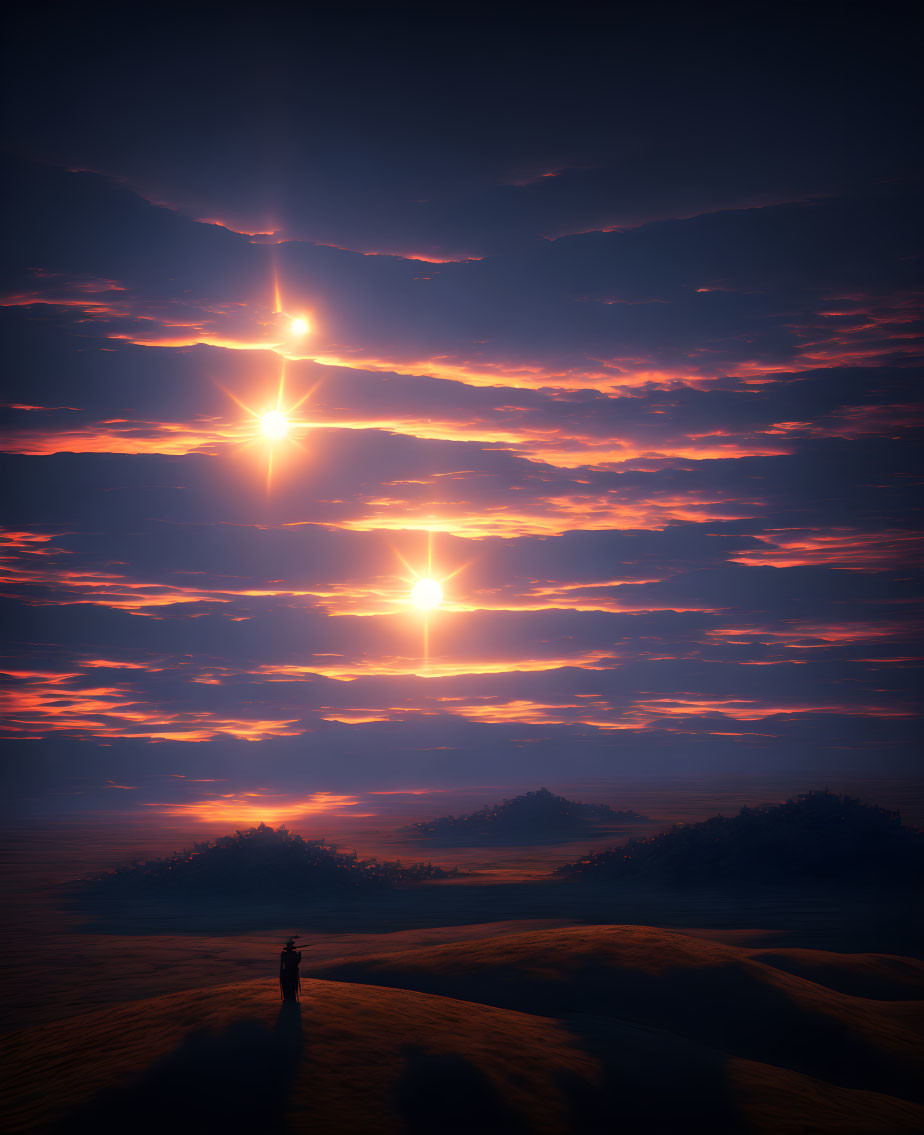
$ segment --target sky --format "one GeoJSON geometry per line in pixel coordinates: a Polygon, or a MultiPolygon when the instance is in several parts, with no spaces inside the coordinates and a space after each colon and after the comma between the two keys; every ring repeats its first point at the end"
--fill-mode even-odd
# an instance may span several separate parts
{"type": "Polygon", "coordinates": [[[218,818],[352,809],[370,793],[652,776],[913,772],[919,728],[921,243],[920,92],[911,6],[883,5],[855,16],[842,7],[575,7],[550,15],[520,6],[453,9],[348,5],[253,14],[165,8],[116,17],[101,5],[22,14],[9,39],[5,174],[7,247],[0,296],[4,340],[2,561],[4,782],[12,814],[114,812],[218,818]],[[439,581],[443,602],[428,612],[412,604],[419,578],[439,581]],[[283,437],[264,436],[265,413],[281,413],[283,437]]]}

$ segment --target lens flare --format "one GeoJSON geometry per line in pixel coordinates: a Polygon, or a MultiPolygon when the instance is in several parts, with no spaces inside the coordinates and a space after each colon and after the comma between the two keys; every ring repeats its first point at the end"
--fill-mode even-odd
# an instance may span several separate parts
{"type": "Polygon", "coordinates": [[[434,579],[424,578],[417,581],[412,588],[411,599],[413,606],[420,610],[431,610],[439,606],[443,599],[443,592],[440,583],[434,579]]]}
{"type": "Polygon", "coordinates": [[[280,410],[271,410],[263,415],[261,419],[261,425],[264,436],[271,440],[280,440],[287,435],[290,427],[289,418],[280,410]]]}
{"type": "Polygon", "coordinates": [[[303,317],[298,317],[293,319],[290,325],[290,332],[293,336],[298,337],[304,336],[309,330],[308,320],[303,317]]]}

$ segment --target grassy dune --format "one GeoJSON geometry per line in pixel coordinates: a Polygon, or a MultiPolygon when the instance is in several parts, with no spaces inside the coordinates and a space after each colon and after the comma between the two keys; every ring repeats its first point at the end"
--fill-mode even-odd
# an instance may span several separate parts
{"type": "Polygon", "coordinates": [[[924,1129],[924,1109],[914,1099],[920,1067],[921,964],[895,958],[749,949],[650,927],[614,926],[540,930],[343,961],[305,979],[301,1009],[281,1005],[271,984],[252,981],[149,998],[6,1034],[0,1054],[6,1068],[4,1131],[312,1132],[316,1135],[522,1133],[666,1132],[781,1133],[910,1133],[924,1129]],[[857,981],[874,982],[879,999],[857,996],[832,986],[857,981]],[[832,987],[790,971],[800,968],[831,977],[832,987]]]}

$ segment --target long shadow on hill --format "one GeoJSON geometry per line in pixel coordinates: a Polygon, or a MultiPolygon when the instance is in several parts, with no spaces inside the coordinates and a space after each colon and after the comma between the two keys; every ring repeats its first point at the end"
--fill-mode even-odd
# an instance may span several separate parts
{"type": "MultiPolygon", "coordinates": [[[[438,1051],[446,1043],[436,1022],[435,1049],[411,1044],[401,1049],[402,1065],[391,1092],[381,1101],[409,1135],[473,1135],[518,1135],[547,1130],[578,1132],[582,1135],[610,1135],[616,1115],[621,1129],[631,1132],[682,1130],[693,1134],[739,1135],[740,1129],[723,1056],[666,1033],[621,1021],[575,1016],[566,1023],[585,1051],[599,1061],[600,1073],[590,1080],[563,1066],[552,1071],[553,1084],[547,1103],[554,1116],[542,1115],[529,1095],[529,1077],[510,1067],[495,1076],[477,1046],[472,1052],[438,1051]]],[[[299,1007],[285,1004],[272,1031],[254,1020],[241,1020],[221,1034],[196,1032],[140,1077],[125,1086],[105,1090],[50,1129],[54,1133],[129,1131],[145,1135],[179,1132],[268,1135],[292,1129],[291,1095],[298,1068],[305,1068],[299,1007]]],[[[357,1115],[343,1114],[343,1130],[375,1131],[377,1100],[373,1099],[371,1120],[368,1101],[357,1115]]],[[[363,1036],[357,1033],[343,1072],[349,1078],[357,1050],[362,1064],[363,1036]]],[[[313,1130],[310,1088],[304,1129],[313,1130]]],[[[334,1135],[334,1128],[322,1126],[317,1131],[334,1135]]],[[[314,1085],[323,1094],[330,1084],[314,1085]]]]}
{"type": "MultiPolygon", "coordinates": [[[[559,1082],[568,1116],[567,1130],[587,1135],[610,1135],[617,1115],[620,1128],[627,1131],[651,1131],[652,1113],[656,1107],[659,1130],[683,1130],[689,1133],[734,1131],[736,1117],[731,1107],[722,1058],[714,1053],[696,1050],[684,1042],[644,1028],[592,1018],[569,1020],[588,1052],[597,1057],[604,1071],[595,1085],[563,1072],[559,1082]],[[670,1091],[658,1096],[658,1069],[670,1080],[670,1091]]],[[[437,1054],[414,1048],[407,1048],[405,1073],[397,1092],[398,1108],[406,1121],[408,1135],[431,1135],[437,1129],[444,1135],[524,1135],[531,1128],[483,1071],[458,1054],[437,1054]]]]}
{"type": "MultiPolygon", "coordinates": [[[[240,1020],[222,1034],[200,1032],[191,1034],[169,1055],[131,1084],[106,1090],[51,1129],[57,1135],[70,1135],[78,1131],[106,1132],[129,1129],[133,1135],[162,1135],[166,1131],[274,1133],[285,1131],[285,1114],[292,1082],[301,1059],[302,1033],[300,1006],[294,1002],[284,1002],[273,1030],[254,1020],[240,1020]]],[[[53,1080],[47,1087],[53,1091],[53,1080]]]]}
{"type": "MultiPolygon", "coordinates": [[[[565,1109],[566,1130],[588,1135],[611,1135],[616,1116],[620,1130],[631,1131],[737,1132],[740,1120],[732,1106],[724,1056],[665,1033],[634,1024],[587,1016],[569,1018],[567,1024],[581,1040],[582,1047],[599,1061],[602,1072],[592,1083],[562,1069],[557,1082],[565,1109]],[[652,1128],[652,1115],[656,1115],[658,1127],[652,1128]]],[[[534,1129],[482,1069],[458,1054],[439,1054],[412,1047],[405,1049],[406,1068],[395,1098],[406,1123],[408,1135],[431,1135],[436,1129],[445,1135],[471,1135],[475,1131],[493,1135],[520,1135],[534,1129]]]]}
{"type": "MultiPolygon", "coordinates": [[[[553,983],[512,963],[498,967],[492,972],[448,973],[402,970],[399,961],[384,969],[366,970],[361,962],[333,967],[329,972],[333,980],[370,982],[565,1020],[571,1025],[590,1024],[590,1036],[600,1039],[631,1022],[641,1031],[680,1038],[699,1046],[775,1066],[788,1068],[840,1086],[894,1094],[909,1099],[924,1100],[924,1090],[918,1080],[919,1069],[891,1051],[885,1052],[861,1033],[845,1029],[843,1021],[817,1010],[811,1003],[795,1003],[785,990],[757,983],[750,974],[730,966],[705,966],[678,972],[645,973],[637,969],[623,971],[589,962],[569,979],[553,983]]],[[[708,1098],[717,1097],[713,1086],[708,1098]]],[[[686,1088],[697,1083],[693,1076],[686,1088]]]]}
{"type": "Polygon", "coordinates": [[[610,1135],[616,1129],[643,1132],[683,1132],[693,1135],[706,1131],[712,1134],[740,1131],[740,1118],[732,1103],[732,1087],[728,1081],[727,1062],[722,1054],[662,1031],[624,1021],[572,1013],[566,1023],[581,1039],[584,1049],[600,1061],[599,1093],[590,1093],[585,1085],[575,1085],[571,1095],[574,1129],[585,1135],[610,1135]]]}
{"type": "Polygon", "coordinates": [[[396,1097],[398,1108],[405,1116],[407,1135],[432,1135],[436,1128],[444,1135],[470,1135],[475,1131],[488,1135],[525,1135],[528,1129],[524,1121],[504,1098],[485,1072],[458,1054],[432,1053],[413,1045],[404,1050],[405,1073],[397,1088],[396,1097]]]}

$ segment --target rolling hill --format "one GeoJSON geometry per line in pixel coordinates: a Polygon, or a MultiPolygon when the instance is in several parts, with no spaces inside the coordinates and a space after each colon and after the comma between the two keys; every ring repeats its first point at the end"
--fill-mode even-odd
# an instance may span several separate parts
{"type": "MultiPolygon", "coordinates": [[[[6,1034],[0,1045],[6,1071],[3,1125],[8,1132],[131,1130],[135,1132],[310,1132],[314,1135],[473,1135],[543,1135],[675,1132],[860,1135],[912,1133],[924,1128],[924,1108],[913,1099],[920,1077],[920,1023],[921,965],[900,960],[828,955],[818,963],[830,975],[873,981],[903,1000],[874,1000],[853,996],[796,975],[756,951],[653,928],[610,926],[542,930],[350,960],[303,979],[303,1006],[281,1005],[271,978],[147,998],[6,1034]]],[[[809,965],[811,951],[774,951],[790,968],[809,965]]]]}

